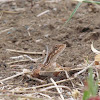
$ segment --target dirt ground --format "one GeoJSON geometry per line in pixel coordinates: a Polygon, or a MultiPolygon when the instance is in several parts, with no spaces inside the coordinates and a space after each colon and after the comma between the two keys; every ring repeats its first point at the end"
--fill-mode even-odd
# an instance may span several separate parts
{"type": "MultiPolygon", "coordinates": [[[[26,62],[13,64],[15,65],[20,64],[24,66],[20,68],[18,67],[10,67],[8,63],[12,61],[11,57],[22,55],[23,54],[8,52],[7,49],[11,49],[31,52],[38,51],[40,52],[46,49],[45,47],[47,44],[49,48],[56,44],[66,44],[66,48],[62,54],[61,54],[57,60],[58,63],[65,67],[77,67],[77,65],[81,64],[84,62],[84,58],[88,57],[89,60],[93,60],[95,54],[91,51],[91,47],[90,46],[93,41],[94,43],[94,47],[99,50],[100,50],[100,6],[98,5],[84,3],[81,5],[76,13],[68,24],[64,25],[66,20],[67,20],[74,9],[77,3],[77,2],[69,0],[70,1],[64,0],[54,3],[46,2],[46,0],[38,1],[33,0],[33,6],[31,9],[31,3],[27,0],[16,0],[16,2],[4,3],[0,5],[0,35],[0,64],[1,62],[0,71],[0,79],[3,79],[12,75],[16,74],[16,70],[18,73],[23,68],[28,68],[36,66],[38,64],[31,62],[26,62]],[[47,10],[49,10],[50,11],[40,16],[37,15],[47,10]]],[[[34,83],[25,81],[26,80],[22,78],[24,77],[22,76],[17,77],[17,78],[7,81],[9,83],[9,87],[6,82],[5,80],[5,89],[9,88],[11,89],[15,87],[17,85],[21,86],[25,86],[27,82],[28,85],[33,87],[34,83]],[[14,86],[10,87],[12,83],[13,85],[14,86]]],[[[42,56],[41,55],[28,55],[33,58],[37,58],[42,56]]]]}

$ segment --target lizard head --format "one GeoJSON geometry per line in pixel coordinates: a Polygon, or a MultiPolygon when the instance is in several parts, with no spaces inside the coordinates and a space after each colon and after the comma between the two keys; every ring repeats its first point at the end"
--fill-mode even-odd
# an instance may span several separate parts
{"type": "Polygon", "coordinates": [[[56,61],[56,60],[59,56],[64,50],[66,48],[66,44],[57,44],[59,45],[55,45],[53,48],[53,49],[51,53],[52,53],[52,57],[55,58],[52,60],[56,61]]]}

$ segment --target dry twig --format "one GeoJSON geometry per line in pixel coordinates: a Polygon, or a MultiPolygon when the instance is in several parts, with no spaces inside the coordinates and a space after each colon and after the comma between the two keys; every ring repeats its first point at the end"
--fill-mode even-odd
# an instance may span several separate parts
{"type": "Polygon", "coordinates": [[[23,72],[21,72],[15,75],[8,77],[4,79],[0,80],[0,83],[8,80],[16,77],[27,73],[28,73],[32,72],[26,69],[23,69],[23,72]]]}
{"type": "Polygon", "coordinates": [[[28,54],[33,55],[37,55],[35,54],[40,55],[46,54],[45,53],[44,49],[42,52],[28,52],[16,50],[8,49],[6,49],[7,51],[17,53],[28,54]]]}
{"type": "Polygon", "coordinates": [[[88,69],[89,68],[93,66],[91,65],[93,65],[95,61],[92,62],[92,63],[80,71],[74,74],[74,77],[78,77],[76,76],[82,73],[88,69]]]}
{"type": "MultiPolygon", "coordinates": [[[[49,86],[51,87],[46,87],[46,88],[39,90],[41,91],[45,91],[49,89],[56,88],[55,86],[49,86]]],[[[69,87],[65,86],[58,85],[59,88],[63,88],[69,90],[71,93],[71,89],[69,87]]]]}
{"type": "Polygon", "coordinates": [[[51,100],[53,99],[49,96],[49,95],[41,93],[38,93],[41,95],[46,97],[51,100]]]}
{"type": "Polygon", "coordinates": [[[60,90],[57,85],[55,81],[51,78],[50,79],[56,88],[62,100],[64,100],[64,98],[61,91],[60,90]]]}
{"type": "Polygon", "coordinates": [[[37,17],[39,17],[51,11],[49,10],[47,10],[37,15],[37,17]]]}
{"type": "Polygon", "coordinates": [[[10,97],[23,98],[25,98],[35,100],[44,100],[40,98],[35,98],[32,96],[21,95],[13,94],[0,94],[0,97],[8,97],[6,96],[10,97]]]}
{"type": "MultiPolygon", "coordinates": [[[[28,59],[24,60],[21,60],[9,62],[6,64],[10,65],[16,63],[27,62],[31,61],[28,59]]],[[[35,60],[34,62],[36,62],[35,60]]]]}
{"type": "Polygon", "coordinates": [[[6,32],[10,30],[13,30],[15,28],[11,27],[7,29],[1,31],[0,34],[6,32]]]}

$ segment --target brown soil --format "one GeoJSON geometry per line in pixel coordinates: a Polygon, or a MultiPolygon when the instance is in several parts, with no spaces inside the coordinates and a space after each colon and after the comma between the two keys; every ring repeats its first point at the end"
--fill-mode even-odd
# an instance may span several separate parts
{"type": "MultiPolygon", "coordinates": [[[[16,74],[16,70],[17,72],[21,71],[19,67],[16,67],[10,68],[10,65],[5,66],[8,62],[13,61],[9,58],[15,56],[21,55],[23,54],[15,53],[10,53],[5,49],[12,49],[31,52],[36,51],[41,51],[46,49],[44,45],[49,45],[47,46],[51,47],[56,44],[66,44],[66,48],[62,54],[60,56],[57,61],[60,64],[65,67],[75,67],[79,64],[81,64],[84,62],[84,58],[88,56],[89,60],[93,60],[94,58],[94,54],[91,50],[90,46],[92,41],[94,42],[94,46],[99,50],[100,50],[100,7],[97,5],[90,4],[84,3],[81,5],[77,12],[74,16],[69,23],[64,26],[63,26],[66,20],[67,20],[74,9],[77,3],[78,2],[68,1],[63,0],[57,3],[50,3],[45,1],[45,0],[33,2],[35,3],[31,9],[31,3],[25,0],[16,0],[17,7],[14,2],[1,4],[1,8],[0,6],[2,16],[0,18],[0,59],[1,63],[0,70],[0,79],[3,79],[12,75],[16,74]],[[51,11],[39,17],[37,17],[37,15],[47,10],[51,11]],[[18,8],[22,8],[26,11],[17,11],[18,13],[14,13],[12,12],[16,12],[13,10],[18,8]],[[31,25],[31,27],[29,30],[30,34],[28,33],[28,29],[31,25]],[[6,29],[12,28],[10,27],[14,28],[7,31],[6,29]],[[4,10],[3,15],[2,13],[4,10]],[[5,11],[10,11],[8,12],[5,11]]],[[[27,79],[22,80],[23,76],[20,76],[16,78],[8,81],[6,81],[10,84],[13,84],[13,87],[11,89],[17,86],[25,86],[26,82],[29,86],[37,85],[32,81],[31,83],[27,82],[27,79]]],[[[20,63],[18,64],[23,64],[23,68],[28,67],[26,68],[30,68],[30,66],[36,66],[37,64],[29,62],[23,62],[25,63],[20,63]]],[[[36,55],[31,55],[32,58],[36,58],[41,57],[36,55]]],[[[6,87],[4,88],[6,89],[10,86],[6,87]]],[[[5,80],[5,84],[7,84],[6,82],[5,80]]]]}

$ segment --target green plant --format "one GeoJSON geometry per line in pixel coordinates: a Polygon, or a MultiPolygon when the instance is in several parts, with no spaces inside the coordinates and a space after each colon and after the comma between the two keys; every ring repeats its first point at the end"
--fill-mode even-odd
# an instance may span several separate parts
{"type": "Polygon", "coordinates": [[[75,0],[80,2],[76,5],[76,6],[74,10],[68,19],[65,23],[64,25],[69,22],[72,18],[73,16],[81,5],[83,3],[81,2],[88,3],[100,4],[100,2],[99,1],[95,1],[83,0],[77,0],[75,0]]]}
{"type": "Polygon", "coordinates": [[[92,97],[96,96],[98,89],[98,81],[95,81],[93,75],[93,69],[90,69],[89,71],[89,75],[87,80],[88,88],[88,89],[84,91],[83,100],[87,100],[88,99],[91,97],[92,97]]]}

